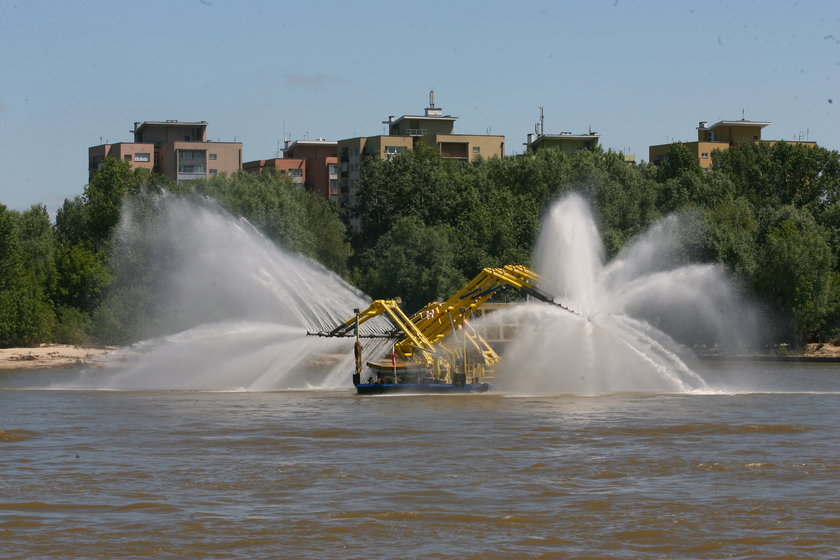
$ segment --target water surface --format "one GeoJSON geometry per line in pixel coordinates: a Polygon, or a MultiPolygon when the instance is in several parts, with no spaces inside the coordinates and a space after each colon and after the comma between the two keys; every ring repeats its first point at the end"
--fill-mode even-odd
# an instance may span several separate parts
{"type": "Polygon", "coordinates": [[[714,363],[701,372],[714,390],[704,394],[614,394],[594,397],[490,395],[358,397],[350,390],[262,392],[129,391],[45,390],[77,374],[60,371],[0,373],[0,539],[4,558],[604,558],[662,557],[667,558],[832,558],[840,554],[840,368],[778,364],[738,365],[736,371],[714,363]]]}

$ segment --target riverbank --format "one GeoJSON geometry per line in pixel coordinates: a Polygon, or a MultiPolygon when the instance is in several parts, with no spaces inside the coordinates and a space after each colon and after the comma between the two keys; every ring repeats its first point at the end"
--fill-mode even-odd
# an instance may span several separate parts
{"type": "Polygon", "coordinates": [[[813,343],[807,345],[802,352],[791,351],[785,346],[776,347],[774,352],[763,354],[731,355],[712,353],[705,354],[701,352],[697,353],[697,357],[701,360],[714,361],[736,361],[740,362],[747,361],[790,362],[819,363],[840,363],[840,346],[833,343],[813,343]]]}
{"type": "Polygon", "coordinates": [[[104,356],[115,349],[114,347],[99,348],[54,344],[45,344],[37,347],[27,348],[0,348],[0,370],[28,370],[58,368],[89,367],[104,364],[104,356]]]}
{"type": "MultiPolygon", "coordinates": [[[[56,368],[94,367],[107,365],[110,361],[105,356],[119,348],[113,347],[84,347],[56,344],[46,344],[31,348],[0,348],[0,370],[30,370],[56,368]]],[[[808,344],[804,353],[779,353],[775,355],[755,356],[724,356],[714,355],[698,356],[702,359],[749,361],[765,360],[770,361],[840,362],[840,346],[829,343],[823,344],[808,344]]]]}

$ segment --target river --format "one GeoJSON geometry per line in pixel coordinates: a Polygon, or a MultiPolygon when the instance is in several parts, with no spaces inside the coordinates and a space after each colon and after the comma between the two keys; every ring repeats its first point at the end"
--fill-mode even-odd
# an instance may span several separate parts
{"type": "Polygon", "coordinates": [[[0,558],[483,558],[834,558],[840,556],[840,371],[838,365],[752,364],[704,364],[701,373],[714,390],[702,393],[625,393],[600,396],[487,394],[483,395],[357,397],[351,390],[258,392],[48,390],[75,371],[0,372],[0,558]]]}

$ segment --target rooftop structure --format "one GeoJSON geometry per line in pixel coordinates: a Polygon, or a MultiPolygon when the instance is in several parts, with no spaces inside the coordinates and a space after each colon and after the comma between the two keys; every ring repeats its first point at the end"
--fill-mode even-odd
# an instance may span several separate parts
{"type": "Polygon", "coordinates": [[[540,119],[535,125],[535,132],[527,135],[526,149],[531,152],[547,149],[554,149],[570,155],[579,150],[584,149],[592,149],[599,145],[600,134],[591,131],[581,134],[574,134],[570,132],[562,132],[558,134],[544,134],[544,108],[540,105],[540,119]]]}

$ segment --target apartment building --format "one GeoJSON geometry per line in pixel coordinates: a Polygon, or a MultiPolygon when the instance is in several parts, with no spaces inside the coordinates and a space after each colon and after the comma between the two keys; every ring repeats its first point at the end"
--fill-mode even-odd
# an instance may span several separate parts
{"type": "MultiPolygon", "coordinates": [[[[755,143],[762,141],[774,143],[779,140],[762,140],[762,130],[771,124],[770,122],[752,121],[742,119],[735,121],[721,121],[710,126],[706,121],[700,121],[697,130],[697,141],[682,143],[697,159],[704,170],[710,169],[712,165],[711,154],[714,150],[726,150],[732,146],[745,143],[755,143]]],[[[649,146],[649,161],[655,164],[663,163],[670,152],[673,143],[649,146]]],[[[816,146],[816,142],[798,141],[785,141],[792,144],[799,144],[811,146],[816,146]]]]}
{"type": "Polygon", "coordinates": [[[307,170],[307,161],[300,159],[278,158],[273,158],[265,160],[256,160],[243,163],[243,170],[252,173],[262,173],[269,172],[287,176],[297,186],[303,189],[307,170]]]}
{"type": "MultiPolygon", "coordinates": [[[[424,115],[404,115],[397,118],[390,116],[382,123],[388,125],[388,135],[349,138],[338,141],[339,187],[338,200],[343,207],[352,208],[356,205],[356,193],[361,180],[361,165],[364,158],[371,157],[382,159],[391,158],[404,151],[413,149],[422,144],[439,151],[442,157],[469,163],[479,157],[504,157],[505,136],[496,135],[477,135],[455,134],[454,124],[458,117],[443,114],[442,108],[436,106],[434,90],[429,93],[429,107],[425,108],[424,115]]],[[[351,221],[351,228],[359,226],[351,221]]]]}
{"type": "Polygon", "coordinates": [[[533,134],[529,134],[527,140],[527,151],[531,152],[535,152],[548,149],[555,150],[571,155],[580,150],[585,149],[593,149],[598,146],[600,135],[594,132],[583,134],[574,134],[570,132],[562,132],[558,134],[545,134],[539,133],[533,134]]]}
{"type": "Polygon", "coordinates": [[[302,160],[306,163],[306,170],[304,178],[304,186],[309,190],[328,200],[337,201],[339,192],[338,183],[338,171],[337,142],[323,139],[307,140],[287,141],[283,157],[302,160]]]}
{"type": "Polygon", "coordinates": [[[339,192],[338,181],[338,159],[336,155],[337,142],[323,139],[309,140],[286,141],[283,157],[266,160],[257,160],[244,163],[243,170],[258,173],[268,171],[287,176],[297,185],[306,188],[324,198],[330,200],[337,201],[339,192]]]}
{"type": "Polygon", "coordinates": [[[540,113],[539,120],[535,125],[535,132],[527,135],[526,151],[531,153],[547,149],[559,151],[569,155],[583,149],[593,149],[597,147],[601,136],[597,133],[590,130],[587,134],[574,134],[570,132],[562,132],[558,134],[544,134],[544,108],[540,106],[540,113]]]}
{"type": "Polygon", "coordinates": [[[208,178],[220,174],[231,174],[242,168],[242,142],[214,142],[207,139],[207,122],[181,122],[176,120],[136,122],[133,130],[134,142],[123,142],[112,144],[102,144],[88,148],[90,178],[99,169],[106,158],[111,157],[129,162],[133,168],[144,168],[163,175],[178,183],[201,178],[208,178]]]}

